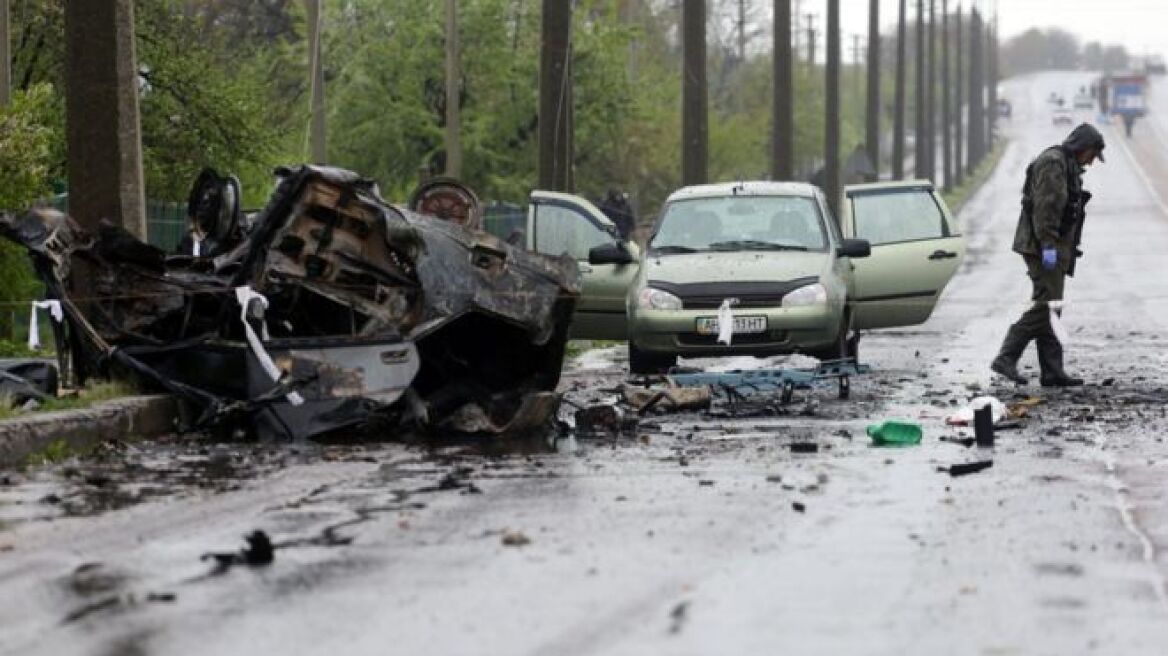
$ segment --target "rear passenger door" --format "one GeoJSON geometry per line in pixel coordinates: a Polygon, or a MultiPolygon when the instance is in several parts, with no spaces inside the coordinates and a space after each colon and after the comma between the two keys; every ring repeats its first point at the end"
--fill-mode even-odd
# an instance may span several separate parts
{"type": "Polygon", "coordinates": [[[868,240],[871,245],[871,257],[854,260],[854,326],[858,329],[867,329],[916,325],[925,322],[932,313],[942,291],[954,275],[964,256],[965,242],[944,201],[929,182],[906,182],[856,186],[845,189],[845,233],[851,237],[868,240]]]}
{"type": "Polygon", "coordinates": [[[598,339],[621,340],[627,339],[626,296],[639,271],[640,251],[634,242],[623,242],[623,246],[633,256],[634,262],[626,264],[589,264],[589,251],[598,246],[620,242],[615,224],[587,199],[559,193],[537,191],[532,193],[528,212],[527,249],[546,255],[558,256],[566,253],[577,262],[581,277],[582,291],[571,326],[569,336],[576,339],[598,339]]]}

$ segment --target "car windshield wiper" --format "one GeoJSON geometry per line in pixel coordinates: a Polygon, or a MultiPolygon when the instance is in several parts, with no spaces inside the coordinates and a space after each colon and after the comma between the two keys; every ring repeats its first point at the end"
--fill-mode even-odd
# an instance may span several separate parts
{"type": "Polygon", "coordinates": [[[765,250],[788,251],[809,251],[808,247],[799,245],[785,244],[755,240],[735,240],[729,241],[717,242],[709,245],[711,250],[765,250]]]}
{"type": "Polygon", "coordinates": [[[651,251],[655,253],[672,254],[670,253],[681,254],[694,253],[699,252],[699,249],[678,245],[673,245],[657,246],[655,245],[651,247],[651,251]]]}

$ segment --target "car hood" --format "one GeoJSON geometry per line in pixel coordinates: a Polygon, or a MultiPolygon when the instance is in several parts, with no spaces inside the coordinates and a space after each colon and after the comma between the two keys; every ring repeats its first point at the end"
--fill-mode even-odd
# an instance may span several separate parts
{"type": "Polygon", "coordinates": [[[681,284],[713,282],[784,281],[820,275],[824,270],[828,254],[823,252],[771,251],[736,251],[688,254],[650,255],[645,259],[644,271],[646,280],[681,284]]]}

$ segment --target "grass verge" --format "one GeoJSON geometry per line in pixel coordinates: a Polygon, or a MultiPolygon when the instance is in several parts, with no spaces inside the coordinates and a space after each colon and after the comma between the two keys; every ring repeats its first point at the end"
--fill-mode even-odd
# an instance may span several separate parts
{"type": "Polygon", "coordinates": [[[972,196],[988,179],[997,166],[1006,150],[1009,141],[1005,138],[999,138],[990,153],[966,179],[961,185],[941,194],[953,215],[957,215],[972,196]]]}
{"type": "Polygon", "coordinates": [[[70,395],[51,399],[43,403],[34,410],[24,410],[17,408],[11,408],[6,398],[0,397],[0,420],[27,415],[37,412],[45,412],[83,408],[89,407],[101,402],[132,395],[136,393],[133,387],[125,383],[117,381],[93,381],[87,386],[70,395]]]}

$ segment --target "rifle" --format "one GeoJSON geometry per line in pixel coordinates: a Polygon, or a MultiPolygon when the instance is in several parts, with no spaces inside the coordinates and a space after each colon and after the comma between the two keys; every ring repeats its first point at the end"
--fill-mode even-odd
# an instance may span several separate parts
{"type": "Polygon", "coordinates": [[[1072,255],[1070,263],[1067,269],[1067,277],[1073,277],[1076,267],[1077,260],[1084,255],[1083,251],[1079,247],[1085,222],[1085,207],[1093,196],[1090,192],[1084,189],[1080,191],[1079,201],[1079,205],[1076,209],[1078,217],[1072,237],[1072,255]]]}

